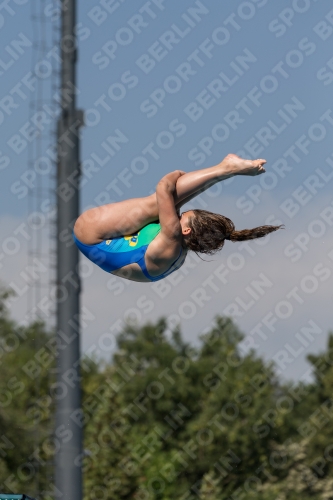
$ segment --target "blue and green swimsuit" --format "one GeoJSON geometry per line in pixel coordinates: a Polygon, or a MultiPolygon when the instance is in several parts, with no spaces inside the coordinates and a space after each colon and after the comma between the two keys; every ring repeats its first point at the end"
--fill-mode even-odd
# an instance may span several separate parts
{"type": "Polygon", "coordinates": [[[118,237],[113,239],[106,240],[94,245],[88,245],[84,244],[78,240],[73,231],[73,238],[78,248],[87,258],[107,272],[111,272],[119,269],[129,264],[136,263],[139,265],[144,275],[151,281],[157,281],[164,278],[181,267],[184,261],[181,258],[184,249],[181,249],[179,256],[166,272],[158,276],[154,277],[149,274],[146,267],[145,258],[145,254],[150,243],[161,231],[161,227],[159,223],[151,223],[142,228],[139,232],[131,235],[118,237]]]}

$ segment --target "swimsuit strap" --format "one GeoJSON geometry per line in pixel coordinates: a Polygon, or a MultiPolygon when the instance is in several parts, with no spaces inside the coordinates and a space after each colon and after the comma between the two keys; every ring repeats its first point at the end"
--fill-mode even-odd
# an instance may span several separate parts
{"type": "Polygon", "coordinates": [[[171,271],[172,267],[177,263],[181,256],[183,252],[183,249],[181,248],[180,252],[177,258],[165,272],[160,275],[156,276],[151,276],[148,272],[145,261],[145,256],[146,250],[148,246],[147,247],[144,254],[141,259],[137,262],[140,266],[143,273],[150,281],[157,281],[162,279],[173,272],[179,269],[180,266],[171,271]]]}

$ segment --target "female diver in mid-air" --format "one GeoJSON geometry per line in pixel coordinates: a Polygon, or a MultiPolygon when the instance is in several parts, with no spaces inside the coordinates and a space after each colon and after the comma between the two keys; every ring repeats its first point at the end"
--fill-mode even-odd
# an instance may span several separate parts
{"type": "Polygon", "coordinates": [[[222,248],[225,240],[238,241],[260,238],[280,228],[282,226],[262,226],[248,230],[236,231],[233,222],[226,217],[203,210],[190,210],[180,214],[180,207],[216,183],[237,175],[255,176],[265,172],[263,165],[267,162],[263,159],[253,160],[246,160],[230,153],[221,163],[213,167],[187,173],[177,170],[164,176],[158,184],[155,193],[147,197],[131,199],[90,209],[84,212],[76,221],[73,233],[74,241],[82,253],[104,270],[121,277],[140,282],[153,282],[164,278],[181,267],[189,250],[200,253],[212,254],[222,248]]]}

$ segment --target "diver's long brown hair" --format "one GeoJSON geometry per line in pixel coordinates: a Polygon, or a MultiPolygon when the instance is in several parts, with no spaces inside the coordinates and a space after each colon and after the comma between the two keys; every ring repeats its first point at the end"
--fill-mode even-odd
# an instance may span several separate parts
{"type": "Polygon", "coordinates": [[[261,226],[255,228],[236,231],[234,223],[228,218],[222,215],[213,213],[208,211],[195,209],[194,214],[189,220],[188,224],[191,229],[191,233],[186,238],[185,244],[188,249],[198,253],[202,253],[212,255],[223,247],[225,240],[229,240],[233,242],[260,238],[283,227],[282,225],[276,226],[267,225],[261,226]]]}

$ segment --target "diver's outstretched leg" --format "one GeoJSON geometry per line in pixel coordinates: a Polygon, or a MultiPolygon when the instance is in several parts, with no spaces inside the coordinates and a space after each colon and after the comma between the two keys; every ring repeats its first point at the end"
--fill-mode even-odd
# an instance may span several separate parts
{"type": "Polygon", "coordinates": [[[176,206],[179,208],[186,203],[218,182],[225,180],[236,175],[247,175],[254,176],[265,172],[263,165],[267,162],[264,159],[252,160],[243,159],[238,156],[233,154],[228,154],[221,163],[216,166],[197,171],[190,172],[178,179],[176,186],[176,206]]]}
{"type": "MultiPolygon", "coordinates": [[[[90,209],[83,213],[77,220],[74,227],[75,234],[79,240],[86,244],[93,244],[119,236],[133,234],[149,223],[158,220],[158,207],[155,193],[147,197],[130,199],[90,209]]],[[[235,155],[228,155],[221,163],[213,167],[190,172],[183,175],[178,179],[174,196],[175,204],[177,208],[216,183],[236,175],[256,175],[264,171],[262,166],[266,160],[243,160],[235,155]]]]}

